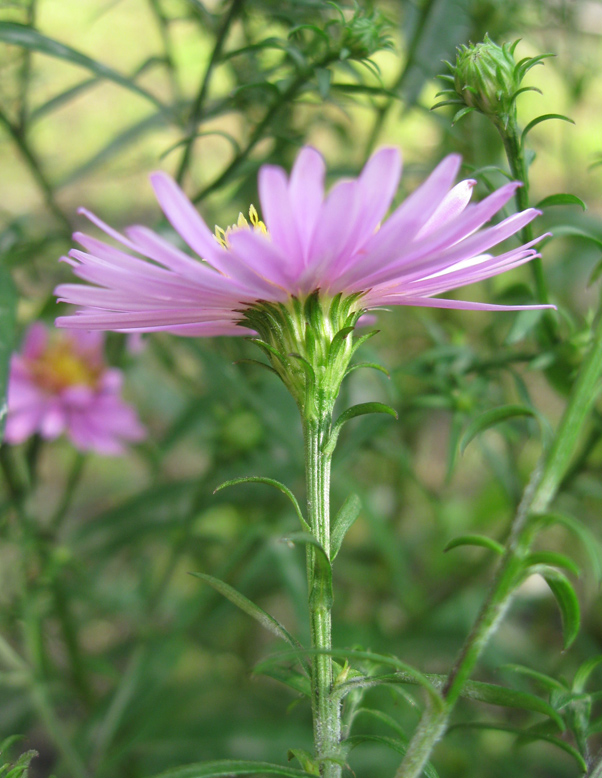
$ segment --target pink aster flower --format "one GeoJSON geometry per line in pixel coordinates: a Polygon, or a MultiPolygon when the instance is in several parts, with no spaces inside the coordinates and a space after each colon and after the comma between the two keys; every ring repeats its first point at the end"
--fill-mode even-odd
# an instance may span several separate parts
{"type": "Polygon", "coordinates": [[[325,162],[317,151],[307,146],[300,151],[289,179],[282,168],[266,164],[259,171],[259,195],[264,223],[252,208],[250,226],[242,217],[236,226],[213,233],[171,177],[161,172],[151,175],[152,186],[164,214],[195,257],[189,255],[144,226],[133,226],[119,233],[85,210],[80,211],[122,247],[118,248],[81,232],[74,236],[85,250],[73,249],[66,259],[76,275],[93,285],[62,284],[55,290],[61,300],[80,306],[75,315],[57,318],[58,327],[119,330],[129,332],[163,330],[189,336],[235,335],[249,333],[239,326],[243,312],[259,301],[285,304],[293,297],[305,298],[317,290],[322,298],[360,293],[364,310],[383,305],[405,305],[478,310],[510,310],[553,306],[504,306],[437,298],[438,294],[511,270],[539,255],[533,247],[540,238],[496,255],[489,252],[540,214],[535,208],[516,213],[493,226],[483,227],[511,199],[520,182],[508,183],[477,204],[470,204],[474,180],[465,180],[453,186],[461,163],[459,155],[446,156],[426,181],[386,218],[401,176],[401,157],[395,148],[382,148],[372,156],[357,179],[340,181],[324,194],[325,162]]]}
{"type": "Polygon", "coordinates": [[[77,449],[92,450],[104,455],[118,455],[124,452],[123,441],[141,441],[146,432],[139,422],[135,410],[120,398],[122,375],[120,370],[109,368],[104,362],[102,349],[103,337],[100,333],[81,331],[57,334],[52,338],[43,324],[35,322],[27,332],[21,352],[12,356],[8,390],[8,411],[5,440],[13,444],[21,443],[36,432],[46,439],[54,439],[65,432],[77,449]]]}

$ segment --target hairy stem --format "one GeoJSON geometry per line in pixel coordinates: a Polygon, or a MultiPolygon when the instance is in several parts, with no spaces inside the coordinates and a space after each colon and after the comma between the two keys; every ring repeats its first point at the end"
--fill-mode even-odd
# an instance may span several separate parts
{"type": "Polygon", "coordinates": [[[444,733],[453,707],[488,642],[511,602],[517,581],[517,572],[533,541],[535,526],[528,518],[548,510],[567,472],[579,438],[599,389],[599,380],[602,373],[602,308],[601,304],[590,351],[583,364],[551,447],[543,457],[541,465],[535,470],[517,512],[505,553],[498,568],[497,574],[472,630],[446,682],[443,692],[446,704],[442,712],[433,713],[426,711],[411,741],[404,759],[395,778],[419,778],[436,743],[444,733]]]}
{"type": "MultiPolygon", "coordinates": [[[[311,694],[315,751],[323,778],[339,778],[343,769],[338,761],[341,733],[340,702],[332,697],[333,675],[333,661],[331,655],[317,654],[312,657],[311,694]]],[[[320,413],[317,418],[304,419],[304,431],[306,466],[308,519],[314,535],[329,557],[330,539],[329,495],[330,491],[330,456],[323,453],[323,446],[330,427],[330,412],[320,413]]],[[[318,594],[330,588],[330,582],[319,580],[324,574],[323,567],[315,562],[316,548],[308,546],[308,561],[310,604],[311,648],[328,652],[332,649],[331,628],[331,602],[318,594]]]]}

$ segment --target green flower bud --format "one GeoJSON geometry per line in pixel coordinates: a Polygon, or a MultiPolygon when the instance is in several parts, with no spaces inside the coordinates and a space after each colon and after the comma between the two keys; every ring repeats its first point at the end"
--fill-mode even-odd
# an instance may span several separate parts
{"type": "Polygon", "coordinates": [[[510,47],[505,43],[501,48],[485,35],[485,41],[476,45],[462,46],[458,54],[454,71],[454,85],[457,93],[468,107],[474,108],[496,121],[500,121],[506,127],[510,117],[515,111],[515,96],[520,84],[513,53],[517,42],[510,47]]]}
{"type": "Polygon", "coordinates": [[[514,52],[519,42],[498,46],[486,35],[482,43],[459,46],[455,66],[447,62],[451,75],[440,76],[449,84],[448,88],[439,94],[447,98],[436,106],[453,104],[461,106],[454,119],[456,121],[470,111],[477,110],[490,118],[499,129],[507,130],[509,123],[516,121],[516,98],[521,93],[529,90],[540,91],[532,87],[520,87],[526,72],[551,54],[546,54],[531,58],[526,58],[517,63],[514,58],[514,52]]]}

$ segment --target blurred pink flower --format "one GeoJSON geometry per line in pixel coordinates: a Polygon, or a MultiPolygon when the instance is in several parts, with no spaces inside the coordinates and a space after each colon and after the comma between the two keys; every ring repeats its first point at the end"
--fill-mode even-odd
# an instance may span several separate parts
{"type": "Polygon", "coordinates": [[[212,232],[175,182],[162,171],[150,177],[160,206],[183,242],[196,254],[195,259],[144,226],[131,226],[122,235],[85,210],[80,211],[128,252],[81,233],[74,236],[86,251],[73,249],[66,259],[76,275],[93,285],[61,284],[55,291],[61,300],[81,307],[74,315],[57,318],[58,327],[119,330],[129,332],[163,330],[188,336],[241,335],[249,332],[238,326],[242,310],[261,300],[285,303],[293,296],[303,297],[319,289],[322,297],[363,292],[361,304],[366,310],[380,305],[405,305],[478,310],[510,310],[553,306],[507,306],[434,298],[438,294],[499,274],[539,256],[533,247],[540,238],[495,256],[488,250],[512,236],[540,213],[533,208],[514,214],[495,225],[481,229],[511,198],[520,183],[508,183],[474,206],[469,203],[475,180],[465,180],[453,186],[462,159],[457,155],[446,156],[426,181],[384,220],[397,189],[401,172],[401,157],[395,148],[382,148],[372,156],[357,179],[340,181],[324,196],[325,161],[317,151],[307,146],[300,151],[289,179],[282,168],[266,164],[259,170],[259,193],[265,225],[252,208],[250,226],[243,217],[229,230],[212,232]]]}
{"type": "Polygon", "coordinates": [[[123,441],[140,441],[145,435],[145,430],[139,422],[135,410],[121,399],[122,371],[108,367],[103,360],[103,336],[96,332],[57,333],[52,338],[43,324],[35,322],[27,331],[21,353],[12,355],[8,391],[8,411],[5,439],[8,443],[18,444],[38,432],[44,439],[53,439],[65,432],[77,449],[94,451],[107,455],[118,455],[124,452],[123,441]]]}

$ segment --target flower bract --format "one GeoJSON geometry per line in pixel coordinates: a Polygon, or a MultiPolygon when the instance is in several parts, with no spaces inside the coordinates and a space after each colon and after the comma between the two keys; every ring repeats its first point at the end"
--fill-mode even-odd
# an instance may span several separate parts
{"type": "Polygon", "coordinates": [[[32,324],[26,334],[21,352],[13,355],[11,362],[8,389],[8,412],[5,436],[6,442],[14,444],[21,443],[37,432],[45,439],[54,439],[65,433],[77,449],[107,455],[123,454],[125,441],[139,441],[146,435],[134,409],[121,399],[122,371],[106,366],[103,356],[103,335],[98,332],[75,331],[50,334],[45,326],[40,322],[32,324]]]}

